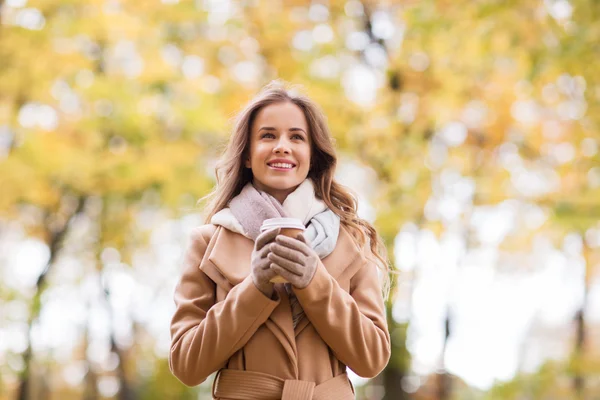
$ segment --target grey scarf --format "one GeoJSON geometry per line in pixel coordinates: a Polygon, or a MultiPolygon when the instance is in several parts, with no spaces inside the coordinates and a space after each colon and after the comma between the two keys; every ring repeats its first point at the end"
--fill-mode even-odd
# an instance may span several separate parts
{"type": "MultiPolygon", "coordinates": [[[[294,209],[287,213],[284,208],[288,200],[282,205],[272,196],[256,189],[251,183],[245,185],[240,194],[233,198],[229,204],[230,211],[243,228],[244,235],[255,241],[260,233],[260,227],[265,219],[283,217],[298,217],[302,220],[309,219],[304,235],[307,241],[322,260],[334,250],[339,233],[340,219],[334,212],[325,207],[323,211],[310,215],[311,211],[307,210],[309,216],[295,215],[294,209]]],[[[317,208],[311,208],[312,212],[320,210],[317,208]]],[[[298,190],[288,196],[293,196],[298,190]]]]}

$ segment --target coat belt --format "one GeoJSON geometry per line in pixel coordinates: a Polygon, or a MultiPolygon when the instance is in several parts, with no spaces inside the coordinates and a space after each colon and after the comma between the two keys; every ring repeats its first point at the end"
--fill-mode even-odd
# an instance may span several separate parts
{"type": "Polygon", "coordinates": [[[283,379],[269,374],[258,372],[228,369],[220,369],[217,374],[213,383],[212,390],[212,398],[220,398],[242,400],[269,400],[273,399],[290,400],[351,400],[355,399],[354,391],[346,373],[341,374],[318,385],[314,382],[298,380],[283,379]]]}

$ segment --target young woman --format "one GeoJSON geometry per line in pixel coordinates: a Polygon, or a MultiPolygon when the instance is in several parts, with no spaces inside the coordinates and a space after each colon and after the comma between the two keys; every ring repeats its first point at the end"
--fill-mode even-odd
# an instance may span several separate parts
{"type": "Polygon", "coordinates": [[[176,311],[171,322],[172,345],[169,359],[171,371],[187,386],[199,385],[213,372],[218,371],[213,384],[213,398],[221,399],[354,399],[354,391],[346,373],[346,366],[362,377],[374,377],[382,371],[390,358],[390,339],[387,327],[380,274],[387,278],[387,262],[381,241],[371,225],[358,217],[356,200],[334,180],[336,156],[324,117],[314,102],[275,83],[266,87],[238,116],[233,134],[217,169],[217,184],[207,208],[207,224],[194,229],[185,257],[184,270],[175,292],[176,311]],[[279,229],[259,233],[264,219],[282,216],[300,218],[307,229],[295,238],[279,235],[279,229]],[[283,276],[289,283],[270,283],[274,276],[283,276]]]}

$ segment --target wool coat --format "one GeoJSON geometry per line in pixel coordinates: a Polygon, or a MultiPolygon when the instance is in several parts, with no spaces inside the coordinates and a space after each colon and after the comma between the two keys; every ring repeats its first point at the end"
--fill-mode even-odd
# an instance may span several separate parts
{"type": "Polygon", "coordinates": [[[342,225],[335,250],[319,262],[313,278],[306,288],[293,290],[304,311],[304,315],[294,329],[289,297],[283,284],[275,284],[274,296],[270,299],[257,289],[250,274],[250,262],[254,241],[222,227],[209,224],[194,228],[184,259],[182,275],[175,289],[176,310],[171,322],[171,346],[169,361],[171,371],[180,381],[189,386],[198,385],[214,372],[222,369],[260,372],[286,380],[308,381],[318,385],[346,372],[346,365],[361,377],[375,377],[385,368],[390,356],[390,337],[388,332],[378,270],[368,245],[362,251],[355,245],[349,232],[342,225]]]}

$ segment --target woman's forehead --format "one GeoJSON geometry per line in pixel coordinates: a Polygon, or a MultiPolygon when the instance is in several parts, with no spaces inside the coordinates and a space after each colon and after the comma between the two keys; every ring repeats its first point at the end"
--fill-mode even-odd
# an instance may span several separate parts
{"type": "Polygon", "coordinates": [[[274,127],[279,129],[300,128],[306,130],[308,126],[304,113],[300,107],[293,103],[286,102],[284,103],[276,103],[265,106],[258,112],[254,121],[253,128],[258,129],[264,126],[267,127],[274,127]]]}

